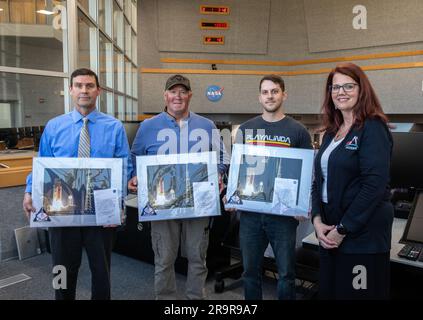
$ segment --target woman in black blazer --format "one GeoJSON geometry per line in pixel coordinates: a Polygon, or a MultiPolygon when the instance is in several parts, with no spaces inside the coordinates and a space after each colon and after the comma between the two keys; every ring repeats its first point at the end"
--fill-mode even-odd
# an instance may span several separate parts
{"type": "Polygon", "coordinates": [[[328,76],[324,102],[322,107],[324,128],[325,132],[320,149],[315,160],[315,174],[312,191],[312,220],[320,246],[320,267],[319,294],[321,299],[389,299],[390,275],[390,249],[393,218],[393,207],[390,201],[389,179],[392,139],[387,123],[387,118],[382,109],[379,101],[367,77],[359,66],[351,63],[338,64],[328,76]]]}

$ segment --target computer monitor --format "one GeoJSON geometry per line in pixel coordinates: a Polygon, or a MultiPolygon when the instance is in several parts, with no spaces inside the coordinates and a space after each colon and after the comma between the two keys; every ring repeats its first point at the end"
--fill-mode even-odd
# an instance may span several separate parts
{"type": "Polygon", "coordinates": [[[410,188],[423,189],[423,152],[421,152],[423,145],[423,132],[392,132],[393,140],[393,149],[391,161],[391,182],[390,184],[391,188],[410,188]]]}
{"type": "Polygon", "coordinates": [[[13,148],[18,142],[18,132],[16,128],[0,128],[0,141],[4,141],[8,149],[9,148],[13,148]]]}
{"type": "Polygon", "coordinates": [[[128,140],[128,142],[131,149],[133,141],[134,140],[140,124],[139,122],[123,122],[123,123],[126,133],[128,140]]]}
{"type": "Polygon", "coordinates": [[[401,243],[416,244],[423,244],[423,190],[418,190],[416,193],[413,205],[408,218],[407,222],[402,239],[400,241],[401,243]]]}

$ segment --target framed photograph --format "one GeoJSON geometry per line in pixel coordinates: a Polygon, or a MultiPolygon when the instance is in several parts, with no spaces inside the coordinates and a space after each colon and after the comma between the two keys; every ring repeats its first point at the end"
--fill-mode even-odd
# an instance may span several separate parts
{"type": "Polygon", "coordinates": [[[235,144],[233,148],[229,174],[225,208],[235,208],[246,211],[287,216],[307,216],[311,205],[311,188],[313,168],[314,150],[291,148],[282,148],[254,145],[235,144]]]}
{"type": "Polygon", "coordinates": [[[31,216],[30,227],[86,226],[121,224],[122,192],[122,181],[123,161],[119,158],[114,159],[106,158],[58,158],[38,157],[33,159],[33,177],[32,192],[33,204],[36,210],[31,216]]]}
{"type": "Polygon", "coordinates": [[[220,206],[216,152],[207,152],[164,155],[139,156],[136,158],[138,185],[138,201],[139,221],[149,221],[191,218],[220,215],[220,206]]]}

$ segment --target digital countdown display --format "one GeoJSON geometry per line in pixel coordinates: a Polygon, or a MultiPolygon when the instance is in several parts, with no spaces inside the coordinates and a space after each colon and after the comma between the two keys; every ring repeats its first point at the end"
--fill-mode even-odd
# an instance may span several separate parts
{"type": "Polygon", "coordinates": [[[203,44],[210,45],[223,45],[224,43],[224,36],[204,36],[203,39],[203,44]]]}
{"type": "Polygon", "coordinates": [[[230,12],[229,7],[225,6],[215,6],[201,5],[200,8],[200,13],[203,14],[213,14],[224,15],[228,15],[230,12]]]}
{"type": "Polygon", "coordinates": [[[200,24],[200,28],[203,29],[215,30],[218,29],[229,29],[229,23],[227,22],[221,22],[205,21],[201,21],[200,24]]]}

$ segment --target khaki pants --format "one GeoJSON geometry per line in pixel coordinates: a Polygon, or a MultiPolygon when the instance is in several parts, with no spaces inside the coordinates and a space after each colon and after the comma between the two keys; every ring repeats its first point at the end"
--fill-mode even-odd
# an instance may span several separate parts
{"type": "Polygon", "coordinates": [[[208,271],[206,265],[206,257],[209,239],[209,225],[210,217],[204,218],[185,219],[177,220],[155,221],[151,223],[152,246],[155,258],[155,295],[157,300],[170,299],[177,299],[177,294],[175,276],[174,264],[178,254],[179,245],[181,244],[181,254],[188,259],[188,266],[185,295],[187,299],[205,299],[205,283],[208,271]]]}

